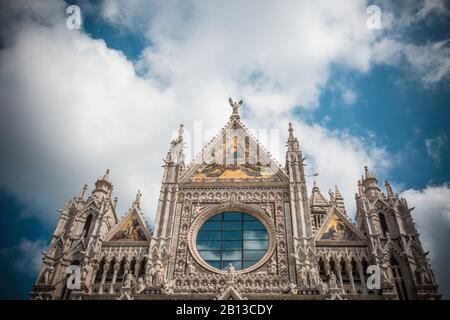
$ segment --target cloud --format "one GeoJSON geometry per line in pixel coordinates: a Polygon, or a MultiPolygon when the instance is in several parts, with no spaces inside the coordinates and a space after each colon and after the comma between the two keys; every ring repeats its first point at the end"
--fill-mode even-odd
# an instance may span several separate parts
{"type": "Polygon", "coordinates": [[[353,90],[349,89],[345,89],[342,93],[342,98],[346,105],[352,105],[356,102],[357,98],[357,95],[353,90]]]}
{"type": "Polygon", "coordinates": [[[382,9],[383,28],[376,41],[373,42],[372,51],[372,63],[377,64],[386,64],[397,68],[403,71],[409,81],[418,82],[428,89],[440,83],[449,79],[450,71],[450,47],[448,38],[442,38],[432,39],[428,38],[422,39],[411,34],[411,30],[415,30],[419,28],[430,31],[432,23],[441,20],[448,20],[449,12],[442,0],[401,0],[396,2],[388,1],[377,1],[382,9]]]}
{"type": "Polygon", "coordinates": [[[431,157],[433,161],[436,166],[440,166],[442,162],[442,157],[444,152],[449,151],[449,140],[448,136],[444,133],[442,133],[435,137],[436,138],[425,139],[425,144],[427,152],[427,154],[431,157]]]}
{"type": "MultiPolygon", "coordinates": [[[[331,131],[319,125],[308,125],[298,121],[295,134],[299,137],[301,146],[308,158],[306,162],[309,167],[305,169],[309,176],[314,171],[318,173],[317,181],[322,193],[327,196],[329,188],[334,191],[334,186],[338,185],[345,199],[345,203],[350,216],[354,216],[355,210],[355,204],[354,195],[357,190],[357,182],[360,178],[363,171],[363,167],[366,165],[379,174],[385,174],[392,164],[388,161],[391,157],[389,153],[382,147],[377,144],[375,139],[370,138],[356,137],[344,131],[331,131]]],[[[310,187],[312,184],[312,179],[308,178],[310,187]]]]}
{"type": "MultiPolygon", "coordinates": [[[[322,90],[330,79],[330,67],[335,64],[360,73],[368,72],[373,62],[374,44],[380,42],[379,35],[365,28],[366,11],[364,1],[346,1],[333,5],[328,1],[279,3],[254,1],[243,2],[115,1],[102,2],[101,15],[106,22],[128,31],[145,34],[151,44],[143,51],[139,62],[133,63],[120,51],[110,49],[103,40],[96,40],[81,32],[65,28],[64,6],[62,2],[49,1],[38,4],[23,0],[7,7],[8,17],[16,17],[18,11],[28,13],[9,23],[10,34],[8,44],[0,53],[0,92],[3,110],[0,142],[8,152],[0,158],[1,187],[29,206],[26,215],[40,213],[44,220],[55,219],[52,212],[77,193],[83,183],[92,183],[107,167],[111,169],[116,194],[119,198],[119,212],[124,212],[132,202],[138,188],[144,193],[143,207],[149,221],[153,222],[162,173],[161,158],[166,154],[171,135],[180,122],[185,122],[188,142],[195,120],[203,121],[204,129],[217,130],[226,122],[230,111],[226,101],[228,96],[241,97],[245,100],[244,118],[249,127],[260,129],[277,129],[282,133],[280,142],[285,140],[287,122],[294,119],[293,111],[298,105],[309,110],[317,108],[322,90]]],[[[326,190],[339,183],[349,207],[353,207],[353,195],[361,169],[365,164],[384,174],[390,166],[386,150],[370,135],[364,138],[297,120],[296,132],[312,166],[320,173],[319,182],[326,190]]],[[[357,96],[353,88],[342,87],[340,91],[344,102],[354,104],[357,96]]],[[[274,150],[280,162],[284,164],[284,148],[274,150]]],[[[199,146],[187,145],[188,161],[199,146]]],[[[387,54],[384,61],[393,55],[387,54]]]]}
{"type": "Polygon", "coordinates": [[[448,12],[448,11],[443,0],[425,0],[423,7],[420,10],[417,14],[418,17],[423,19],[424,18],[425,18],[432,13],[445,14],[449,13],[448,12]]]}
{"type": "Polygon", "coordinates": [[[390,38],[385,38],[376,43],[374,47],[374,60],[379,63],[384,63],[393,66],[399,66],[406,62],[410,68],[407,73],[412,77],[418,77],[426,87],[440,82],[448,78],[450,74],[450,48],[448,40],[446,40],[420,45],[411,44],[390,38]]]}
{"type": "Polygon", "coordinates": [[[425,250],[430,250],[430,256],[432,267],[436,274],[438,282],[440,286],[439,290],[447,300],[450,298],[450,277],[448,271],[450,268],[450,258],[448,248],[448,244],[450,241],[450,186],[445,185],[439,186],[429,186],[422,190],[409,189],[401,193],[401,196],[406,198],[410,206],[416,209],[412,212],[414,220],[421,235],[421,240],[425,250]]]}
{"type": "MultiPolygon", "coordinates": [[[[53,211],[77,193],[83,183],[92,183],[107,167],[111,169],[116,194],[119,198],[119,212],[124,212],[132,202],[137,189],[144,193],[143,208],[151,222],[154,218],[162,171],[160,159],[166,154],[171,134],[181,121],[186,123],[188,135],[194,120],[199,119],[218,130],[226,121],[230,111],[225,98],[231,95],[244,97],[246,103],[245,112],[250,127],[285,129],[294,107],[300,105],[309,108],[316,106],[323,85],[328,81],[330,64],[340,63],[363,73],[368,69],[370,33],[359,25],[364,25],[364,6],[358,1],[349,1],[334,8],[326,1],[311,5],[295,2],[291,8],[285,6],[250,2],[235,10],[236,3],[208,2],[179,7],[176,2],[154,4],[147,33],[154,43],[144,51],[139,65],[147,70],[145,76],[137,76],[134,64],[121,52],[108,48],[103,40],[96,40],[81,32],[65,28],[64,6],[59,5],[60,13],[55,13],[53,1],[45,2],[36,10],[34,2],[18,1],[19,10],[28,10],[31,18],[38,9],[43,20],[51,18],[51,23],[43,23],[23,17],[15,23],[15,32],[10,37],[9,45],[0,52],[0,77],[3,112],[0,142],[8,152],[0,158],[1,188],[30,206],[25,215],[40,213],[43,220],[54,219],[53,211]],[[219,17],[211,12],[221,12],[219,17]]],[[[341,164],[342,155],[334,154],[332,163],[316,161],[322,173],[343,172],[342,167],[353,171],[351,175],[337,174],[330,177],[354,177],[362,165],[368,163],[370,148],[360,148],[359,139],[346,134],[337,139],[337,135],[321,127],[302,124],[303,129],[298,131],[298,137],[317,131],[321,138],[315,138],[316,145],[304,143],[309,155],[320,154],[320,144],[335,145],[336,152],[358,155],[357,160],[341,164]]],[[[118,10],[112,5],[103,15],[110,20],[135,28],[127,14],[142,14],[119,5],[118,10]]],[[[121,5],[142,8],[144,3],[126,1],[121,5]]],[[[341,182],[349,195],[355,183],[341,182]]]]}
{"type": "Polygon", "coordinates": [[[8,260],[12,262],[17,270],[31,277],[35,277],[40,269],[42,265],[42,251],[48,246],[47,241],[43,239],[31,240],[24,238],[22,238],[16,246],[8,248],[4,248],[0,250],[0,254],[8,257],[8,260]]]}

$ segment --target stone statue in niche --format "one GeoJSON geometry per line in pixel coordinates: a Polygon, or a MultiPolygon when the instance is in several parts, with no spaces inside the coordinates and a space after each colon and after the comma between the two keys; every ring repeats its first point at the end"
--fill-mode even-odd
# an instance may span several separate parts
{"type": "Polygon", "coordinates": [[[277,267],[275,262],[273,260],[269,267],[269,274],[274,275],[278,274],[277,273],[277,267]]]}
{"type": "Polygon", "coordinates": [[[392,281],[390,271],[390,264],[388,260],[388,254],[385,254],[383,258],[382,259],[380,266],[382,278],[382,286],[386,288],[392,287],[392,281]]]}
{"type": "Polygon", "coordinates": [[[336,276],[335,276],[334,272],[331,272],[331,273],[329,281],[329,286],[330,290],[340,289],[339,288],[337,282],[336,276]]]}
{"type": "Polygon", "coordinates": [[[236,274],[236,272],[234,267],[231,262],[228,267],[227,276],[227,283],[234,283],[236,274]]]}
{"type": "Polygon", "coordinates": [[[313,266],[311,266],[308,271],[309,281],[310,281],[310,285],[312,288],[316,287],[319,283],[319,277],[317,269],[313,266]]]}
{"type": "Polygon", "coordinates": [[[43,276],[41,282],[43,282],[45,284],[49,284],[52,278],[54,271],[54,267],[52,265],[48,264],[47,264],[44,273],[43,271],[43,276]]]}
{"type": "Polygon", "coordinates": [[[422,285],[427,285],[431,284],[431,280],[427,271],[425,267],[423,266],[421,266],[419,270],[419,274],[420,282],[422,285]]]}
{"type": "Polygon", "coordinates": [[[193,263],[191,262],[189,262],[187,268],[187,273],[188,275],[195,274],[195,267],[193,263]]]}
{"type": "Polygon", "coordinates": [[[182,273],[184,269],[183,262],[182,260],[179,260],[177,263],[176,271],[179,273],[182,273]]]}
{"type": "Polygon", "coordinates": [[[153,284],[153,275],[154,277],[153,267],[150,261],[148,260],[145,267],[145,278],[147,286],[152,286],[153,284]]]}
{"type": "Polygon", "coordinates": [[[317,288],[320,294],[324,295],[328,294],[329,291],[328,288],[327,284],[322,281],[322,279],[319,279],[319,284],[318,282],[317,288]]]}
{"type": "Polygon", "coordinates": [[[142,277],[139,277],[137,281],[136,287],[135,289],[135,293],[138,294],[142,293],[145,290],[146,286],[144,281],[142,277]]]}
{"type": "Polygon", "coordinates": [[[134,279],[132,274],[131,273],[127,273],[125,277],[124,281],[121,288],[121,293],[119,297],[118,296],[118,300],[133,300],[132,294],[134,283],[134,279]]]}
{"type": "Polygon", "coordinates": [[[153,284],[155,287],[159,287],[163,286],[165,278],[165,274],[164,269],[161,265],[161,262],[158,260],[153,267],[153,284]]]}
{"type": "Polygon", "coordinates": [[[306,269],[303,265],[300,270],[300,277],[301,283],[303,286],[308,288],[309,287],[308,280],[308,274],[306,269]]]}

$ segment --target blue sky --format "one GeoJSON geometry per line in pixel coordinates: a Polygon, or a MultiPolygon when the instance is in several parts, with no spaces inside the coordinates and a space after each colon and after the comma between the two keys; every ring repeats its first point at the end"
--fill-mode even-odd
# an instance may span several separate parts
{"type": "Polygon", "coordinates": [[[244,99],[244,121],[253,129],[279,129],[281,146],[275,154],[283,164],[287,121],[292,121],[311,167],[319,173],[318,182],[324,194],[337,183],[343,191],[347,207],[354,209],[353,195],[364,165],[369,165],[377,174],[381,185],[386,178],[415,208],[414,217],[432,260],[444,297],[450,298],[450,278],[445,272],[450,266],[448,248],[450,217],[450,107],[450,54],[449,1],[351,1],[335,3],[287,2],[280,5],[250,1],[242,6],[237,2],[117,1],[103,2],[23,1],[2,2],[0,68],[2,118],[1,141],[2,145],[0,194],[1,226],[0,256],[2,269],[0,298],[26,298],[35,277],[40,251],[48,243],[57,220],[57,209],[77,193],[83,183],[91,185],[107,168],[111,168],[121,212],[125,212],[138,188],[144,192],[144,213],[152,226],[161,173],[160,159],[164,156],[171,136],[180,122],[184,122],[188,133],[192,131],[194,121],[202,121],[205,129],[218,130],[226,122],[230,111],[226,101],[229,96],[244,99]],[[67,4],[79,4],[85,21],[82,30],[68,30],[65,26],[67,4]],[[369,30],[365,27],[366,7],[375,2],[382,10],[382,30],[369,30]]]}

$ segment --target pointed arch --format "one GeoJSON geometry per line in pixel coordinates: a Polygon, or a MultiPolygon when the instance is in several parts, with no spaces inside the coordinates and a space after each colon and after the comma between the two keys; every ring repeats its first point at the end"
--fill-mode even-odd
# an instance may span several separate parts
{"type": "Polygon", "coordinates": [[[89,213],[86,218],[85,223],[83,229],[84,238],[86,238],[88,236],[91,226],[93,217],[92,213],[89,213]]]}
{"type": "Polygon", "coordinates": [[[378,214],[381,230],[383,236],[386,236],[386,232],[389,232],[388,227],[385,216],[384,215],[382,212],[379,212],[378,214]]]}
{"type": "Polygon", "coordinates": [[[393,274],[394,282],[398,295],[399,299],[402,300],[409,300],[408,294],[406,288],[403,277],[401,269],[399,262],[395,256],[391,254],[390,261],[390,262],[393,274]]]}

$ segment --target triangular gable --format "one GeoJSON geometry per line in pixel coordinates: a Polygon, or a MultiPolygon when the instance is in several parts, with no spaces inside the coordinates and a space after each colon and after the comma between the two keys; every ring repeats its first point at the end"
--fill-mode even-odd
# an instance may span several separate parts
{"type": "Polygon", "coordinates": [[[110,233],[107,235],[106,240],[113,242],[117,241],[122,242],[130,242],[149,241],[151,236],[146,226],[146,224],[141,214],[136,207],[133,207],[118,225],[112,229],[110,233]]]}
{"type": "Polygon", "coordinates": [[[187,169],[181,178],[182,182],[235,181],[249,180],[256,181],[288,181],[288,177],[276,162],[264,149],[243,124],[237,120],[231,120],[220,132],[217,136],[212,139],[187,169]]]}
{"type": "Polygon", "coordinates": [[[365,241],[366,238],[348,219],[339,209],[333,206],[316,235],[315,240],[318,241],[365,241]]]}
{"type": "Polygon", "coordinates": [[[318,210],[318,211],[322,209],[324,211],[330,207],[330,205],[328,201],[322,194],[317,186],[314,186],[309,200],[310,204],[310,207],[314,210],[318,210]]]}
{"type": "Polygon", "coordinates": [[[391,210],[393,210],[392,206],[391,206],[382,198],[380,197],[378,198],[372,202],[370,203],[369,201],[369,207],[367,212],[370,212],[378,207],[378,204],[380,204],[385,208],[391,210]]]}
{"type": "Polygon", "coordinates": [[[219,300],[246,300],[246,298],[242,297],[238,291],[232,286],[230,286],[216,299],[219,300]]]}

